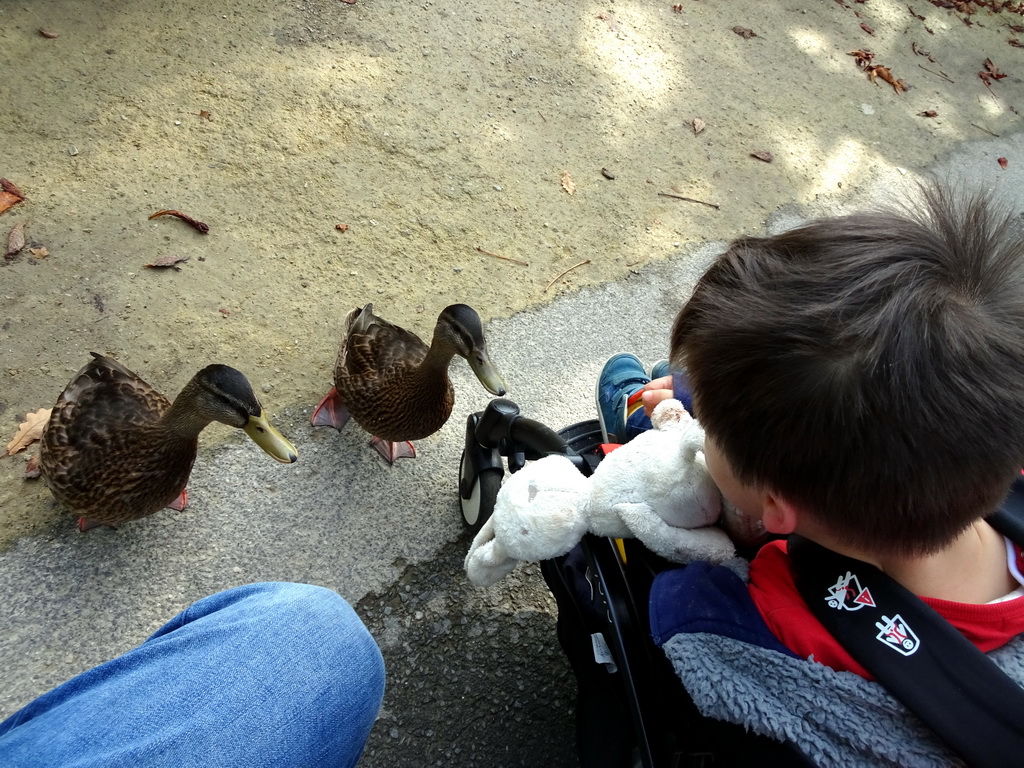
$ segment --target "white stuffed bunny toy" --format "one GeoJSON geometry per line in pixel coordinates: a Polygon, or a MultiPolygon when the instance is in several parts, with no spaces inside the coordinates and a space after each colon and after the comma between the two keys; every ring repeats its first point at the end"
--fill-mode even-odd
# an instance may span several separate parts
{"type": "Polygon", "coordinates": [[[509,477],[499,491],[494,511],[473,541],[465,562],[467,576],[477,586],[493,585],[521,563],[555,558],[569,551],[588,532],[601,536],[639,539],[650,551],[679,564],[699,559],[719,563],[738,559],[731,538],[716,525],[724,509],[721,494],[708,472],[703,453],[704,431],[677,399],[660,402],[652,414],[653,428],[606,455],[590,478],[585,478],[567,457],[555,455],[535,461],[509,477]]]}

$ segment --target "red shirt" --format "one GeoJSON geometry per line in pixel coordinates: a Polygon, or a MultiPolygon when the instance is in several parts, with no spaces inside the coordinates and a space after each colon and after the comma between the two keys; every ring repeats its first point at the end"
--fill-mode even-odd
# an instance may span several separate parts
{"type": "MultiPolygon", "coordinates": [[[[766,544],[751,562],[749,592],[762,617],[775,636],[788,648],[803,657],[812,659],[839,671],[851,671],[867,679],[874,678],[843,649],[811,612],[797,590],[790,568],[786,542],[779,540],[766,544]]],[[[987,652],[1000,647],[1019,634],[1024,633],[1024,596],[989,604],[969,604],[925,597],[921,598],[981,650],[987,652]]],[[[1019,548],[1014,547],[1017,572],[1024,572],[1024,556],[1019,548]]]]}

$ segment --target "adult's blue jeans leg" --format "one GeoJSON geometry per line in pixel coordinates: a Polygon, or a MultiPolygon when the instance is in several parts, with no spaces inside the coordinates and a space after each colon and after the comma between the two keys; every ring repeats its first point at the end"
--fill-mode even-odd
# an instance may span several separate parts
{"type": "Polygon", "coordinates": [[[202,599],[171,620],[138,648],[80,675],[35,700],[0,724],[0,765],[10,768],[25,766],[215,766],[226,768],[261,766],[355,766],[383,700],[384,666],[378,646],[351,607],[332,590],[304,584],[262,583],[239,587],[202,599]]]}

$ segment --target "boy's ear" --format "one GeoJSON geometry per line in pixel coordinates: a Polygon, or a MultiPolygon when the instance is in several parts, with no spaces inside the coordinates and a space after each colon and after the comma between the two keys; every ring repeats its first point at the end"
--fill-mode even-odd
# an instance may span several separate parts
{"type": "Polygon", "coordinates": [[[772,493],[766,493],[763,502],[762,524],[769,533],[781,535],[788,535],[796,531],[799,518],[799,512],[796,507],[784,499],[772,493]]]}

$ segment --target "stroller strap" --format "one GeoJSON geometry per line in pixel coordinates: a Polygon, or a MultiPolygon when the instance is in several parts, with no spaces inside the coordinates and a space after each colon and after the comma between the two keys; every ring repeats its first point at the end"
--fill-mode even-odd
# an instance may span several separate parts
{"type": "Polygon", "coordinates": [[[872,565],[836,553],[801,537],[791,536],[788,550],[797,588],[814,615],[836,639],[871,674],[972,768],[1004,768],[1021,765],[1024,745],[1024,690],[941,616],[906,588],[872,565]]]}

